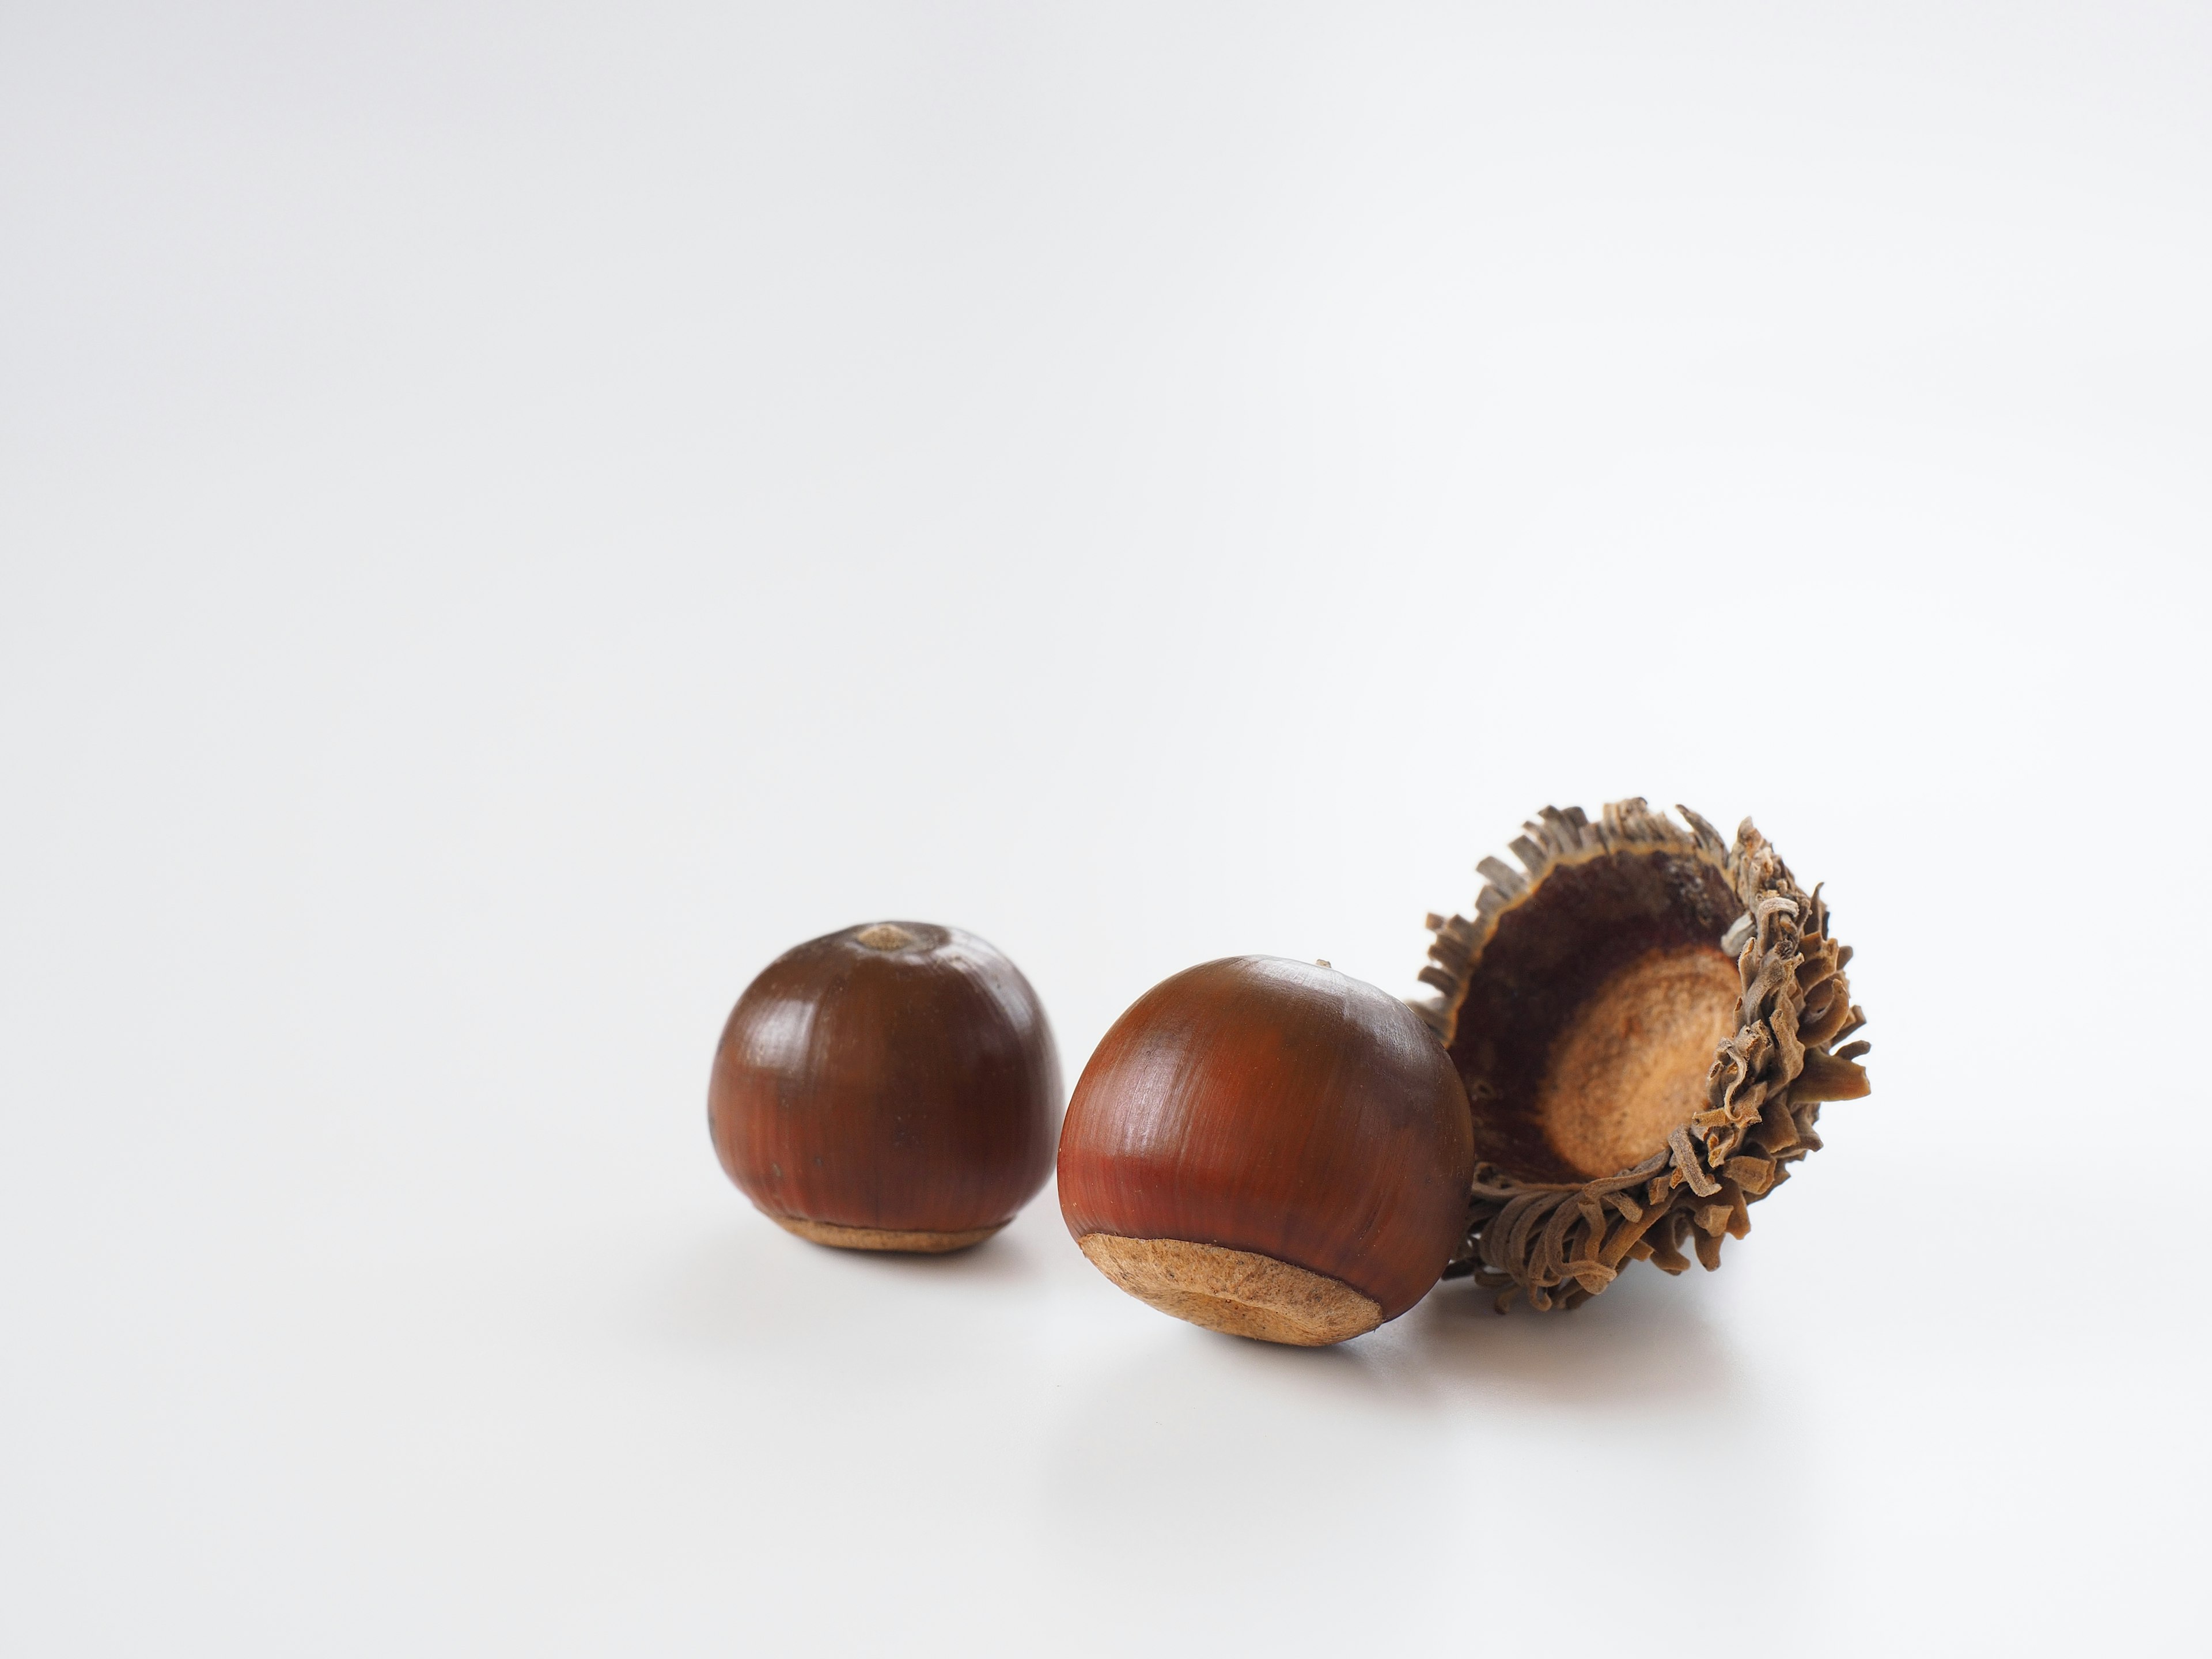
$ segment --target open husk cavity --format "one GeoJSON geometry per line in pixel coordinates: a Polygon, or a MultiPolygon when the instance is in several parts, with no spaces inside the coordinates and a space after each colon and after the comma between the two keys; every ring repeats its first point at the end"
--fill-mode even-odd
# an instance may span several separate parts
{"type": "Polygon", "coordinates": [[[1821,1140],[1815,1130],[1822,1103],[1865,1096],[1863,1012],[1851,1002],[1844,969],[1852,952],[1835,941],[1818,888],[1808,894],[1747,818],[1729,844],[1698,814],[1679,807],[1687,830],[1636,798],[1608,805],[1594,823],[1579,809],[1546,808],[1510,845],[1523,868],[1488,857],[1474,916],[1428,917],[1434,939],[1421,979],[1441,995],[1413,1005],[1444,1042],[1468,1085],[1479,1148],[1466,1236],[1444,1277],[1474,1277],[1504,1311],[1517,1295],[1540,1310],[1574,1307],[1602,1291],[1632,1261],[1649,1260],[1669,1273],[1718,1266],[1723,1239],[1748,1233],[1748,1206],[1776,1190],[1821,1140]]]}

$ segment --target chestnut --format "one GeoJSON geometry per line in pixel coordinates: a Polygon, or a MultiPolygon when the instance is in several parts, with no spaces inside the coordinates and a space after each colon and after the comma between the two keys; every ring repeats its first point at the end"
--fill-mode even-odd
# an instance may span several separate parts
{"type": "Polygon", "coordinates": [[[907,921],[858,926],[801,944],[779,957],[745,988],[727,1020],[714,1062],[708,1098],[709,1130],[723,1170],[758,1209],[790,1231],[817,1243],[850,1249],[940,1253],[976,1244],[1004,1226],[1042,1184],[1051,1167],[1061,1080],[1054,1041],[1037,995],[1014,963],[982,939],[955,928],[907,921]]]}
{"type": "Polygon", "coordinates": [[[1300,1346],[1325,1346],[1364,1333],[1407,1310],[1436,1283],[1464,1233],[1474,1152],[1470,1109],[1458,1073],[1436,1036],[1402,1000],[1328,967],[1255,955],[1210,962],[1175,975],[1144,994],[1108,1031],[1078,1081],[1061,1136],[1057,1170],[1064,1219],[1085,1255],[1122,1290],[1170,1314],[1222,1332],[1300,1346]]]}

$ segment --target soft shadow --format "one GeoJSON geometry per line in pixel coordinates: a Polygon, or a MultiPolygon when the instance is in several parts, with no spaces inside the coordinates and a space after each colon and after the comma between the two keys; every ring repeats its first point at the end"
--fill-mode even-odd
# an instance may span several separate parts
{"type": "Polygon", "coordinates": [[[1150,1360],[1154,1368],[1164,1362],[1170,1370],[1201,1365],[1218,1376],[1275,1389],[1295,1390],[1310,1397],[1380,1403],[1407,1395],[1402,1379],[1356,1341],[1316,1348],[1300,1347],[1227,1334],[1193,1326],[1188,1333],[1172,1333],[1183,1346],[1180,1353],[1164,1348],[1150,1360]]]}
{"type": "Polygon", "coordinates": [[[652,1336],[682,1348],[721,1352],[803,1351],[803,1345],[863,1324],[886,1328],[1000,1301],[1015,1285],[1044,1271],[1036,1243],[1009,1230],[967,1249],[937,1256],[868,1252],[820,1245],[786,1232],[762,1218],[746,1215],[715,1224],[653,1269],[629,1304],[643,1311],[652,1336]]]}
{"type": "Polygon", "coordinates": [[[1064,1398],[1041,1488],[1054,1518],[1133,1571],[1206,1573],[1332,1552],[1351,1559],[1375,1539],[1447,1534],[1464,1501],[1468,1467],[1536,1479],[1547,1469],[1580,1469],[1652,1434],[1702,1434],[1746,1410],[1752,1383],[1694,1291],[1652,1273],[1653,1284],[1628,1278],[1571,1315],[1493,1314],[1489,1294],[1448,1285],[1382,1330],[1332,1349],[1299,1350],[1133,1319],[1126,1338],[1064,1398]],[[1242,1540],[1226,1561],[1221,1539],[1242,1540]]]}
{"type": "Polygon", "coordinates": [[[1220,1538],[1232,1533],[1254,1549],[1273,1539],[1288,1549],[1297,1538],[1353,1527],[1378,1503],[1377,1472],[1434,1462],[1422,1394],[1354,1344],[1326,1349],[1290,1348],[1167,1323],[1150,1312],[1117,1357],[1086,1372],[1062,1400],[1040,1488],[1049,1508],[1100,1541],[1117,1538],[1142,1553],[1177,1553],[1183,1540],[1211,1540],[1201,1559],[1220,1566],[1220,1538]]]}
{"type": "Polygon", "coordinates": [[[1570,1408],[1724,1404],[1747,1386],[1740,1362],[1702,1304],[1704,1285],[1651,1273],[1624,1274],[1606,1293],[1570,1312],[1540,1313],[1518,1304],[1502,1316],[1493,1311],[1492,1293],[1462,1281],[1443,1285],[1377,1338],[1396,1348],[1401,1361],[1427,1373],[1442,1384],[1474,1382],[1504,1389],[1529,1399],[1570,1408]]]}
{"type": "Polygon", "coordinates": [[[971,1247],[940,1255],[859,1251],[820,1245],[785,1234],[792,1243],[830,1259],[829,1269],[863,1276],[874,1275],[902,1284],[952,1283],[1004,1285],[1037,1276],[1041,1267],[1032,1243],[1009,1228],[971,1247]]]}

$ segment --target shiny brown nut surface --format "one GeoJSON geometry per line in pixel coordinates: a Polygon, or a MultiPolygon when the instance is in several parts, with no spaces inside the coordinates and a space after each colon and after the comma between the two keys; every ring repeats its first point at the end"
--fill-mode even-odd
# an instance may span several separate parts
{"type": "Polygon", "coordinates": [[[1463,1231],[1474,1154],[1469,1111],[1457,1074],[1437,1039],[1403,1002],[1328,966],[1248,956],[1208,963],[1170,977],[1138,1000],[1107,1033],[1078,1083],[1060,1142],[1058,1174],[1064,1218],[1089,1257],[1122,1288],[1179,1316],[1241,1334],[1312,1346],[1340,1340],[1400,1315],[1435,1284],[1463,1231]]]}
{"type": "Polygon", "coordinates": [[[1013,963],[984,940],[959,930],[917,921],[860,926],[805,943],[779,957],[745,990],[729,1017],[715,1057],[709,1091],[709,1129],[723,1169],[759,1209],[800,1236],[848,1248],[939,1252],[975,1243],[1002,1226],[1041,1187],[1051,1169],[1061,1080],[1054,1039],[1037,995],[1013,963]]]}

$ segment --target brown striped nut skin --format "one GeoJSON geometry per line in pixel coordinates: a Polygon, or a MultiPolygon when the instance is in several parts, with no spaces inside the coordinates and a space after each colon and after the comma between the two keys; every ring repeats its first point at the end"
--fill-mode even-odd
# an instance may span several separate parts
{"type": "Polygon", "coordinates": [[[1057,1169],[1062,1210],[1071,1234],[1182,1240],[1258,1254],[1340,1280],[1376,1301],[1385,1321],[1404,1312],[1436,1283],[1464,1231],[1474,1153],[1468,1105],[1457,1073],[1436,1038],[1402,1000],[1328,967],[1260,956],[1206,963],[1169,978],[1140,998],[1107,1033],[1079,1080],[1062,1132],[1057,1169]]]}
{"type": "Polygon", "coordinates": [[[841,1243],[823,1228],[944,1236],[939,1243],[885,1244],[853,1235],[860,1248],[946,1248],[955,1237],[1001,1226],[1041,1188],[1050,1171],[1061,1095],[1057,1050],[1038,996],[1013,963],[980,937],[921,921],[859,926],[799,945],[776,959],[745,989],[728,1018],[714,1063],[708,1105],[712,1140],[725,1172],[757,1207],[777,1219],[822,1224],[806,1235],[841,1243]]]}

